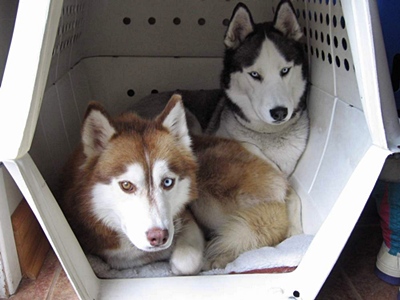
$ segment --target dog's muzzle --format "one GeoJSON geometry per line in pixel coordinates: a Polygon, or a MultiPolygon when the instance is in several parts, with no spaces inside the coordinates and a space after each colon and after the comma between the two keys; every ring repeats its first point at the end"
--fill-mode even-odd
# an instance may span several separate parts
{"type": "Polygon", "coordinates": [[[280,106],[270,110],[270,114],[274,121],[275,122],[281,122],[285,120],[288,115],[288,109],[285,107],[280,107],[280,106]]]}

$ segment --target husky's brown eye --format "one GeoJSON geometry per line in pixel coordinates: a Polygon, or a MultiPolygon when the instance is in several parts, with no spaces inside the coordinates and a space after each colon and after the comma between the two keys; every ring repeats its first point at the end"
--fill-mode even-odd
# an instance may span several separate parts
{"type": "Polygon", "coordinates": [[[136,190],[136,186],[132,183],[128,181],[123,181],[119,182],[120,187],[124,192],[129,193],[134,193],[136,190]]]}
{"type": "Polygon", "coordinates": [[[175,179],[171,178],[164,178],[162,181],[162,187],[167,190],[171,189],[174,185],[175,183],[175,179]]]}

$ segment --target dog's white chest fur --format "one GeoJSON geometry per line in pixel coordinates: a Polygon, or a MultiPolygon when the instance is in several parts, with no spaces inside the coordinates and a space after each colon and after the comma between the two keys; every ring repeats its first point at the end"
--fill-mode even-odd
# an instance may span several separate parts
{"type": "Polygon", "coordinates": [[[220,127],[215,135],[228,138],[239,141],[247,150],[264,159],[271,162],[279,168],[286,176],[290,176],[294,170],[299,159],[305,149],[309,132],[309,118],[305,110],[299,118],[295,118],[280,126],[285,128],[277,129],[277,132],[263,133],[255,131],[243,125],[228,108],[223,110],[221,117],[220,127]]]}
{"type": "Polygon", "coordinates": [[[111,250],[107,250],[103,253],[107,256],[107,261],[109,265],[116,269],[123,269],[135,267],[140,266],[156,261],[167,260],[171,256],[173,247],[170,247],[164,250],[156,252],[145,252],[141,250],[136,247],[125,237],[121,236],[120,241],[120,248],[111,250]]]}

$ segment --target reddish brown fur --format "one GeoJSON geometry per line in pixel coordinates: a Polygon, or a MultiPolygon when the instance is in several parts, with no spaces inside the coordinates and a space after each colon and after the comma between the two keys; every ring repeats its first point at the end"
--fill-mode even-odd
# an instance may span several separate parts
{"type": "Polygon", "coordinates": [[[232,261],[242,253],[246,251],[266,246],[274,246],[286,238],[289,224],[285,200],[287,196],[289,186],[285,177],[269,163],[246,150],[242,145],[235,141],[216,137],[199,137],[193,138],[194,148],[199,164],[199,171],[197,176],[199,191],[199,198],[191,207],[197,221],[202,226],[210,240],[205,253],[207,261],[204,268],[224,268],[226,264],[232,261]]]}
{"type": "MultiPolygon", "coordinates": [[[[190,200],[200,197],[191,207],[201,225],[225,236],[228,240],[238,243],[237,247],[218,249],[223,264],[228,262],[244,251],[268,245],[274,245],[285,238],[288,227],[285,201],[288,185],[282,174],[268,163],[247,151],[238,142],[216,137],[193,137],[193,147],[200,166],[197,170],[197,163],[191,150],[186,147],[161,124],[180,99],[173,97],[162,114],[153,121],[144,120],[129,112],[113,119],[106,115],[116,132],[103,146],[105,139],[100,139],[92,146],[102,150],[97,154],[98,149],[84,152],[82,144],[77,149],[67,165],[64,176],[64,198],[59,202],[84,251],[102,256],[103,250],[116,249],[120,246],[118,233],[109,228],[95,217],[91,209],[91,191],[97,182],[109,183],[112,178],[125,172],[126,166],[135,163],[141,163],[148,176],[156,159],[167,161],[171,170],[183,178],[189,177],[191,182],[190,200]],[[86,158],[83,153],[95,153],[93,157],[86,158]]],[[[97,104],[90,104],[86,116],[94,109],[105,114],[104,109],[97,104]]],[[[91,133],[96,133],[96,128],[91,128],[91,133]]]]}
{"type": "MultiPolygon", "coordinates": [[[[115,249],[119,247],[119,238],[116,232],[104,225],[101,221],[97,220],[91,210],[91,190],[97,182],[107,183],[111,177],[116,176],[124,172],[127,164],[134,162],[140,162],[148,171],[156,159],[164,159],[169,162],[171,170],[181,177],[189,177],[192,184],[190,199],[196,199],[197,193],[195,176],[197,165],[191,152],[180,146],[162,125],[162,116],[153,122],[141,119],[132,113],[126,113],[114,119],[110,118],[99,104],[91,103],[88,108],[86,116],[95,108],[105,114],[117,132],[111,139],[105,151],[99,156],[95,156],[88,161],[83,152],[82,143],[75,151],[64,168],[62,184],[64,197],[58,202],[83,248],[86,252],[101,255],[104,249],[115,249]],[[146,161],[146,151],[150,162],[150,167],[146,161]]],[[[165,114],[168,114],[168,109],[165,114]]]]}
{"type": "Polygon", "coordinates": [[[282,179],[281,173],[272,166],[246,150],[240,144],[235,141],[221,138],[211,137],[198,137],[193,138],[193,146],[199,163],[198,184],[201,188],[200,197],[213,197],[223,204],[226,202],[232,207],[232,201],[241,200],[242,196],[249,197],[256,199],[263,199],[266,201],[283,201],[286,193],[286,181],[282,179]],[[280,190],[283,184],[282,195],[280,199],[276,198],[277,194],[275,190],[271,190],[278,179],[281,186],[276,188],[280,190]],[[226,174],[229,176],[222,176],[226,174]]]}

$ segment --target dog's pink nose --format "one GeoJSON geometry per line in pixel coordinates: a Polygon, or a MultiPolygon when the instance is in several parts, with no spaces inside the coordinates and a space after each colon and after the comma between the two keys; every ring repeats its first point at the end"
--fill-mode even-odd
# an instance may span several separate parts
{"type": "Polygon", "coordinates": [[[147,238],[151,245],[152,246],[157,247],[163,245],[167,242],[169,235],[168,231],[167,229],[155,228],[151,228],[150,230],[146,232],[147,238]]]}

